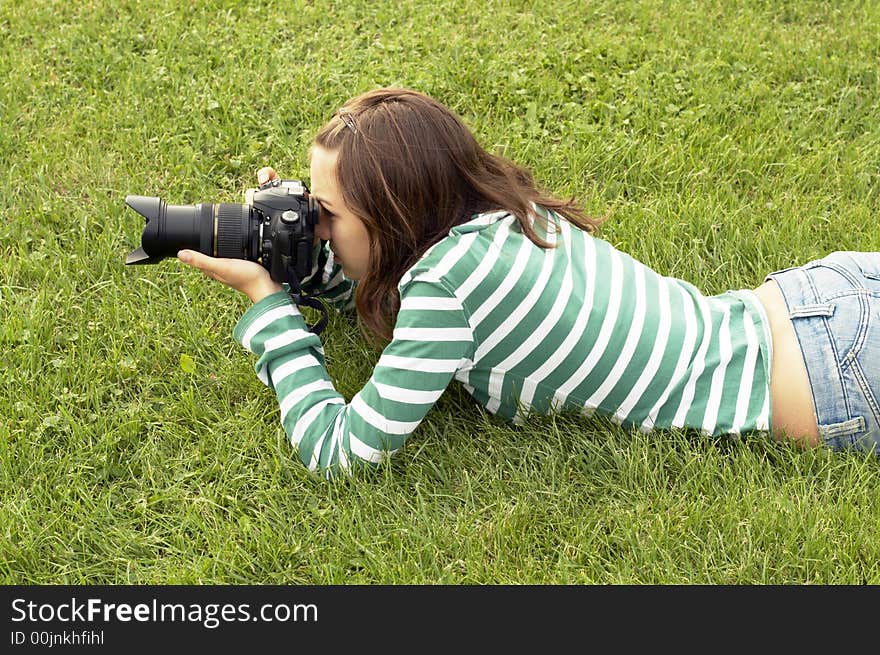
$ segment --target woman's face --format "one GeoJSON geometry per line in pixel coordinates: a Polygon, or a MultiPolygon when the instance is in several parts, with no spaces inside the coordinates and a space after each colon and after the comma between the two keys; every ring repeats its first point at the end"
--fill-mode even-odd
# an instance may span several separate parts
{"type": "Polygon", "coordinates": [[[338,151],[333,151],[314,145],[311,150],[310,176],[311,180],[310,192],[320,207],[320,220],[315,232],[320,239],[329,241],[335,260],[342,266],[343,272],[349,279],[360,280],[367,270],[369,262],[369,242],[367,230],[362,221],[350,211],[344,202],[336,178],[338,151]]]}

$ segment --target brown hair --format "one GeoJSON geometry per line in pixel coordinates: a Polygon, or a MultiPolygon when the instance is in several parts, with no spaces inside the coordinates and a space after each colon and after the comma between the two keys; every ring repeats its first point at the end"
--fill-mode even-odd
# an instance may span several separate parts
{"type": "Polygon", "coordinates": [[[444,238],[453,226],[470,220],[473,213],[503,209],[517,217],[523,233],[540,248],[555,247],[539,238],[529,220],[544,220],[532,210],[530,202],[551,209],[587,232],[595,232],[601,221],[587,217],[574,202],[557,199],[537,188],[529,171],[508,160],[484,150],[458,116],[437,101],[421,93],[407,89],[389,88],[373,90],[349,100],[317,134],[313,144],[338,153],[336,176],[346,206],[363,221],[370,238],[369,268],[358,283],[355,306],[362,323],[381,337],[390,340],[400,303],[397,285],[405,272],[433,245],[444,238]]]}

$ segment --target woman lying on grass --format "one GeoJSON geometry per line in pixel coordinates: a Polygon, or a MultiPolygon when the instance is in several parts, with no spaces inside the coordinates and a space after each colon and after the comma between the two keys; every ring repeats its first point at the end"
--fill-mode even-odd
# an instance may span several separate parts
{"type": "MultiPolygon", "coordinates": [[[[483,150],[459,118],[432,98],[406,89],[379,89],[349,100],[317,134],[311,150],[311,193],[321,206],[317,265],[302,286],[321,292],[339,309],[355,305],[362,323],[389,342],[364,388],[348,404],[334,388],[325,369],[322,345],[279,284],[257,263],[180,251],[180,259],[248,296],[255,303],[238,322],[233,336],[257,356],[258,377],[278,394],[283,426],[307,467],[329,475],[364,462],[377,463],[400,448],[454,377],[491,412],[519,423],[531,411],[574,410],[605,415],[617,423],[642,429],[690,428],[714,435],[764,431],[811,446],[873,450],[880,438],[880,253],[837,252],[810,264],[769,274],[760,287],[707,297],[686,281],[662,276],[593,235],[598,225],[576,206],[540,192],[525,169],[483,150]]],[[[267,167],[257,174],[261,184],[278,176],[267,167]]]]}

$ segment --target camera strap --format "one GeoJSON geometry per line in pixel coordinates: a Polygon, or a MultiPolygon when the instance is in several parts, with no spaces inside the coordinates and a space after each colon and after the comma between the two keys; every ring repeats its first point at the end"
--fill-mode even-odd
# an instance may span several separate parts
{"type": "Polygon", "coordinates": [[[289,265],[287,270],[288,284],[288,294],[294,304],[298,306],[306,306],[319,310],[322,315],[319,321],[314,326],[309,326],[309,331],[317,335],[321,333],[328,323],[329,315],[326,307],[318,298],[321,294],[310,295],[303,293],[299,278],[289,265]]]}

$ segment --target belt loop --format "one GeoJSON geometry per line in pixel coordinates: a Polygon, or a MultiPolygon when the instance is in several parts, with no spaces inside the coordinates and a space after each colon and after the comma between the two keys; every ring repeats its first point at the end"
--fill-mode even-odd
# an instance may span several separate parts
{"type": "Polygon", "coordinates": [[[789,316],[791,319],[821,316],[829,317],[833,316],[835,308],[835,304],[808,304],[794,307],[790,309],[789,316]]]}

